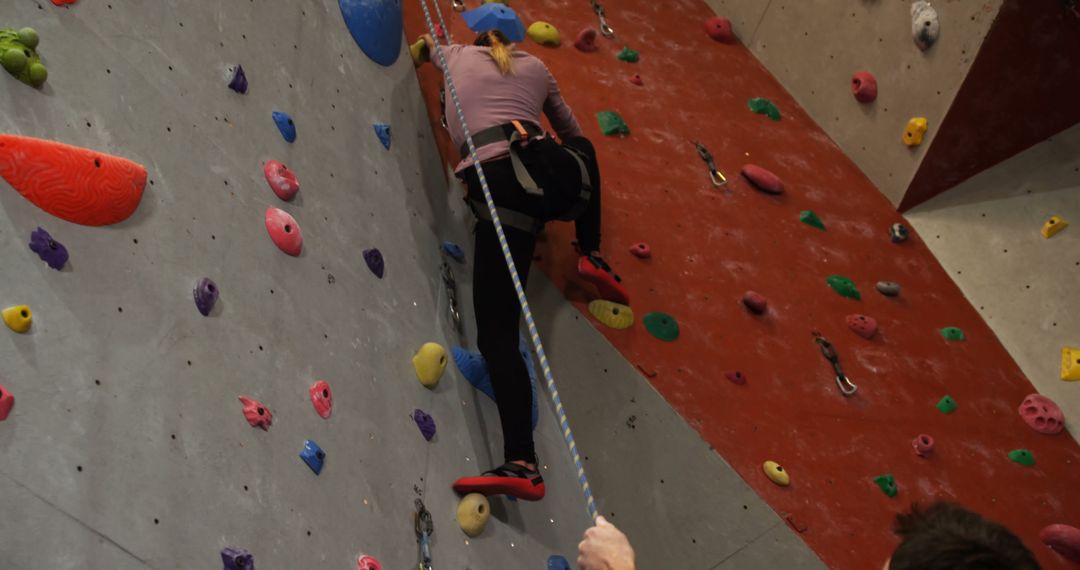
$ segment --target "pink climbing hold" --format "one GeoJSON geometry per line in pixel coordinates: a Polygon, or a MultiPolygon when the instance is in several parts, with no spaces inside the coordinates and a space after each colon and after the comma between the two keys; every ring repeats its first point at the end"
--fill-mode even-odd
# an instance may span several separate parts
{"type": "Polygon", "coordinates": [[[630,249],[630,253],[636,257],[643,259],[647,259],[651,257],[651,249],[649,245],[643,242],[633,245],[630,249]]]}
{"type": "Polygon", "coordinates": [[[855,333],[866,339],[870,339],[878,332],[878,325],[875,319],[865,315],[857,314],[853,314],[846,317],[847,326],[855,333]]]}
{"type": "Polygon", "coordinates": [[[253,427],[257,427],[266,431],[272,423],[272,415],[269,409],[261,403],[245,396],[238,397],[243,406],[243,413],[249,424],[253,427]]]}
{"type": "Polygon", "coordinates": [[[438,23],[434,25],[435,32],[435,36],[439,39],[445,39],[446,37],[445,31],[442,25],[438,23]]]}
{"type": "Polygon", "coordinates": [[[746,291],[743,296],[742,299],[743,304],[751,311],[756,314],[763,314],[767,309],[767,299],[762,295],[753,291],[746,291]]]}
{"type": "Polygon", "coordinates": [[[724,374],[727,379],[733,383],[739,385],[744,385],[746,382],[746,378],[744,374],[739,371],[726,371],[724,374]]]}
{"type": "Polygon", "coordinates": [[[597,51],[599,49],[596,43],[597,31],[590,28],[588,28],[581,31],[578,35],[574,43],[575,48],[583,52],[589,53],[597,51]]]}
{"type": "Polygon", "coordinates": [[[332,412],[333,400],[329,384],[323,380],[317,380],[309,389],[309,394],[315,409],[319,416],[325,419],[329,418],[332,412]]]}
{"type": "Polygon", "coordinates": [[[0,421],[6,420],[14,404],[14,398],[10,391],[9,391],[2,385],[0,385],[0,421]]]}
{"type": "Polygon", "coordinates": [[[383,570],[378,560],[371,556],[367,555],[362,555],[358,558],[357,565],[357,570],[383,570]]]}
{"type": "Polygon", "coordinates": [[[285,201],[291,201],[300,188],[298,180],[294,173],[285,165],[279,161],[275,160],[270,160],[264,166],[264,174],[267,181],[273,192],[281,199],[285,201]]]}
{"type": "Polygon", "coordinates": [[[913,440],[912,445],[915,453],[920,457],[927,458],[933,453],[934,447],[934,439],[930,436],[925,434],[921,434],[913,440]]]}
{"type": "Polygon", "coordinates": [[[1064,414],[1060,407],[1050,399],[1040,394],[1031,394],[1024,399],[1018,410],[1021,417],[1031,428],[1038,432],[1049,435],[1060,433],[1064,428],[1064,414]]]}
{"type": "Polygon", "coordinates": [[[303,241],[301,230],[295,219],[285,211],[271,207],[266,210],[265,217],[265,225],[272,240],[277,247],[287,254],[295,257],[299,255],[302,249],[303,241]]]}
{"type": "Polygon", "coordinates": [[[778,195],[784,193],[784,187],[783,183],[779,177],[771,172],[761,167],[751,164],[747,164],[742,167],[741,173],[754,187],[763,192],[770,194],[778,195]]]}
{"type": "Polygon", "coordinates": [[[704,29],[708,36],[716,41],[724,43],[729,43],[733,42],[735,38],[730,20],[721,16],[716,16],[706,20],[704,24],[704,29]]]}
{"type": "Polygon", "coordinates": [[[1080,529],[1064,524],[1052,524],[1042,529],[1039,534],[1040,540],[1049,547],[1063,557],[1075,563],[1080,563],[1080,529]]]}
{"type": "Polygon", "coordinates": [[[870,72],[864,71],[859,71],[854,74],[851,81],[851,90],[856,100],[862,103],[870,103],[877,99],[878,88],[876,79],[870,72]]]}
{"type": "Polygon", "coordinates": [[[633,84],[639,86],[643,86],[644,82],[639,74],[635,74],[628,77],[628,81],[633,84]]]}

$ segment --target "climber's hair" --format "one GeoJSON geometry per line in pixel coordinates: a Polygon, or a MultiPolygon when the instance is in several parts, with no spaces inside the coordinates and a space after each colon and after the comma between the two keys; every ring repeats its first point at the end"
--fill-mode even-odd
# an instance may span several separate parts
{"type": "Polygon", "coordinates": [[[1003,526],[957,505],[945,502],[937,502],[924,509],[913,506],[911,512],[897,516],[894,530],[901,538],[901,542],[894,552],[889,565],[889,570],[1040,570],[1034,557],[1017,536],[1003,526]]]}
{"type": "Polygon", "coordinates": [[[503,75],[507,75],[513,73],[511,62],[511,51],[510,47],[511,43],[505,35],[500,30],[491,30],[479,34],[476,38],[473,45],[484,47],[490,47],[490,55],[503,75]]]}

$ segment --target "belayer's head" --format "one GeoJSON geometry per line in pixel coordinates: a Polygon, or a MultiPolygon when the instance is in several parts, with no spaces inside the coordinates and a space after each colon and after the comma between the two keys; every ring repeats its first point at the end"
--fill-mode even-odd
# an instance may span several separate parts
{"type": "Polygon", "coordinates": [[[511,54],[512,48],[512,44],[503,32],[495,29],[479,33],[474,41],[473,46],[489,47],[491,56],[502,74],[505,75],[512,73],[512,59],[511,54]]]}

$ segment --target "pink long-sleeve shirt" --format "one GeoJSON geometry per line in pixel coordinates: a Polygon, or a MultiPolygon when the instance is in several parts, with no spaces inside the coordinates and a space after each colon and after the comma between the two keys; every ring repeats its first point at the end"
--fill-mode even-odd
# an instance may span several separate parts
{"type": "MultiPolygon", "coordinates": [[[[547,116],[557,135],[562,139],[583,134],[573,112],[563,99],[556,81],[542,61],[533,55],[517,50],[512,52],[512,73],[503,76],[490,55],[490,48],[477,46],[455,44],[443,48],[449,71],[452,76],[470,132],[474,134],[487,128],[508,123],[514,120],[540,123],[541,112],[547,116]]],[[[456,147],[464,144],[466,139],[448,90],[446,100],[446,115],[449,132],[456,147]]],[[[509,142],[498,142],[477,148],[481,163],[502,157],[509,154],[509,142]]],[[[473,163],[466,155],[454,170],[459,173],[473,163]]],[[[442,68],[438,56],[432,59],[442,68]]]]}

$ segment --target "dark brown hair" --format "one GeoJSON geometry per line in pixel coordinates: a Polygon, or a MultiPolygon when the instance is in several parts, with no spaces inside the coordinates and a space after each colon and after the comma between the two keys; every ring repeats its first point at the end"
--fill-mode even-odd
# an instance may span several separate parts
{"type": "Polygon", "coordinates": [[[911,512],[897,516],[894,531],[903,539],[891,557],[890,570],[1039,570],[1040,568],[1033,555],[1015,535],[1003,526],[954,504],[943,502],[937,502],[924,509],[913,506],[911,512]]]}

